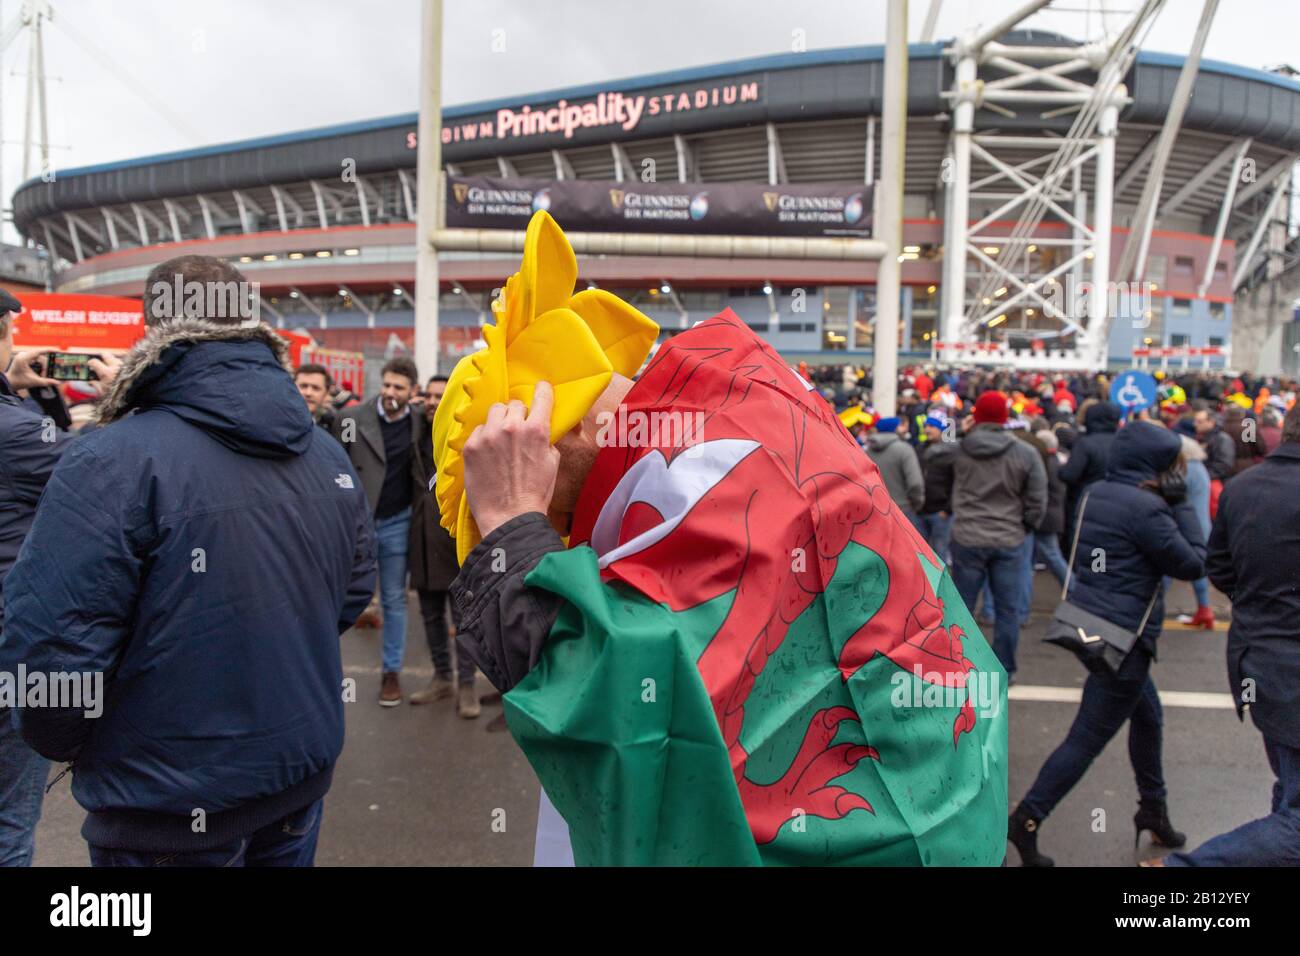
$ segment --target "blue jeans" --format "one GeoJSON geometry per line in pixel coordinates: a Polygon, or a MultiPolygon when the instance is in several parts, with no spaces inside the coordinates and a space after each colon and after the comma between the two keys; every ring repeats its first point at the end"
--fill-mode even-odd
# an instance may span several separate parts
{"type": "Polygon", "coordinates": [[[1202,577],[1192,581],[1192,585],[1197,603],[1198,607],[1205,607],[1209,605],[1209,589],[1207,577],[1202,577]]]}
{"type": "Polygon", "coordinates": [[[408,508],[395,515],[375,522],[376,529],[381,603],[383,611],[382,642],[382,671],[387,672],[401,672],[406,639],[407,597],[407,562],[412,509],[408,508]]]}
{"type": "Polygon", "coordinates": [[[93,845],[88,846],[92,867],[313,867],[323,808],[323,797],[312,804],[252,833],[248,836],[209,850],[173,853],[111,849],[93,845]]]}
{"type": "MultiPolygon", "coordinates": [[[[1191,581],[1198,608],[1209,606],[1209,586],[1207,577],[1202,577],[1191,581]]],[[[1166,598],[1172,582],[1173,578],[1166,576],[1163,580],[1163,586],[1166,598]]]]}
{"type": "Polygon", "coordinates": [[[1060,584],[1064,585],[1067,569],[1066,561],[1060,549],[1058,537],[1055,533],[1044,533],[1034,532],[1032,536],[1032,551],[1026,565],[1023,598],[1023,614],[1026,618],[1032,605],[1034,574],[1034,564],[1039,561],[1046,565],[1049,571],[1060,584]]]}
{"type": "Polygon", "coordinates": [[[950,545],[951,537],[952,515],[935,512],[916,515],[923,536],[937,556],[946,563],[951,563],[950,545]]]}
{"type": "Polygon", "coordinates": [[[40,815],[50,762],[30,748],[20,735],[9,708],[0,708],[0,867],[30,867],[34,849],[34,835],[40,815]]]}
{"type": "Polygon", "coordinates": [[[1192,852],[1171,854],[1164,859],[1165,866],[1282,866],[1293,867],[1300,866],[1300,750],[1264,736],[1264,745],[1270,765],[1277,779],[1273,786],[1271,815],[1245,824],[1227,833],[1214,837],[1192,852]]]}
{"type": "Polygon", "coordinates": [[[1085,682],[1081,704],[1066,739],[1047,759],[1022,804],[1036,820],[1045,819],[1083,775],[1125,722],[1129,722],[1129,753],[1139,795],[1143,799],[1164,800],[1167,794],[1162,769],[1162,709],[1155,686],[1149,675],[1150,657],[1137,647],[1125,661],[1118,674],[1092,672],[1085,682]]]}
{"type": "Polygon", "coordinates": [[[1027,548],[1023,545],[1005,548],[969,548],[954,539],[951,544],[952,559],[951,572],[955,584],[968,609],[974,609],[981,590],[987,582],[992,589],[995,617],[993,650],[1009,676],[1015,672],[1015,654],[1018,643],[1023,599],[1023,570],[1027,548]]]}

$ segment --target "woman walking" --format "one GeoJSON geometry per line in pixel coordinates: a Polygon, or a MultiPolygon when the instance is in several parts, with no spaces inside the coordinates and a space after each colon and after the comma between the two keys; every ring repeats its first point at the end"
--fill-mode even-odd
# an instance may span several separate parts
{"type": "Polygon", "coordinates": [[[1054,861],[1037,850],[1039,826],[1073,787],[1127,720],[1129,726],[1129,752],[1141,801],[1134,821],[1138,837],[1147,829],[1158,845],[1180,847],[1186,838],[1170,824],[1162,766],[1162,713],[1157,691],[1149,673],[1163,619],[1163,576],[1191,581],[1204,575],[1205,543],[1195,511],[1184,499],[1179,437],[1157,423],[1136,420],[1118,432],[1111,446],[1105,479],[1092,485],[1080,505],[1077,546],[1072,551],[1070,600],[1076,606],[1137,635],[1137,641],[1115,672],[1103,664],[1094,665],[1085,683],[1080,708],[1066,739],[1044,763],[1033,785],[1009,819],[1009,836],[1025,866],[1052,866],[1054,861]]]}

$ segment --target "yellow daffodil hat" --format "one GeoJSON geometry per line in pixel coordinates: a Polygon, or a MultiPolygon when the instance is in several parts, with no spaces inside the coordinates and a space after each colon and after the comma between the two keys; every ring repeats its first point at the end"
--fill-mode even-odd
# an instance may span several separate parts
{"type": "Polygon", "coordinates": [[[578,271],[575,255],[561,228],[546,211],[537,211],[528,224],[520,270],[509,279],[502,295],[493,305],[495,322],[481,330],[486,347],[462,359],[452,372],[433,420],[433,447],[437,475],[435,489],[442,524],[456,540],[458,562],[462,564],[480,538],[465,496],[462,453],[467,439],[485,421],[491,405],[517,399],[530,408],[536,382],[549,381],[555,390],[550,439],[553,444],[581,421],[604,390],[615,371],[629,378],[636,374],[657,338],[659,328],[651,319],[606,290],[590,289],[574,294],[578,271]]]}

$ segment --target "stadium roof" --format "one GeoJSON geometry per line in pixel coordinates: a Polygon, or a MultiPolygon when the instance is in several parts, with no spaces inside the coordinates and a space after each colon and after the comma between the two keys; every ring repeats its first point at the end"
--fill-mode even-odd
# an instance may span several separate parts
{"type": "MultiPolygon", "coordinates": [[[[628,132],[615,123],[565,134],[453,141],[444,147],[444,160],[451,163],[558,148],[562,149],[779,122],[823,121],[880,114],[884,47],[877,45],[765,56],[455,106],[444,109],[444,128],[489,124],[498,111],[594,98],[603,93],[672,92],[711,82],[759,82],[757,100],[724,108],[647,116],[628,132]]],[[[360,174],[415,168],[417,155],[409,140],[416,126],[417,114],[408,113],[58,171],[53,183],[33,178],[14,191],[14,220],[20,231],[42,216],[103,206],[317,179],[338,178],[341,156],[353,159],[360,174]]],[[[1232,137],[1253,136],[1258,144],[1290,152],[1300,151],[1300,82],[1282,75],[1209,60],[1202,62],[1183,129],[1232,137]]],[[[1156,126],[1164,119],[1183,56],[1144,51],[1126,78],[1132,102],[1121,114],[1121,123],[1156,126]]],[[[942,54],[948,42],[910,45],[909,112],[914,119],[947,112],[941,92],[952,84],[952,68],[942,54]]],[[[1011,125],[997,115],[981,113],[976,124],[985,127],[1011,125]]],[[[1068,127],[1069,117],[1034,125],[1068,127]]]]}

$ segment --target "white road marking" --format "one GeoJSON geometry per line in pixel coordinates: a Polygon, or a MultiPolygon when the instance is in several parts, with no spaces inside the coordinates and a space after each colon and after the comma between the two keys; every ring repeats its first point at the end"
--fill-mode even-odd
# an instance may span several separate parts
{"type": "MultiPolygon", "coordinates": [[[[344,665],[342,669],[345,676],[380,676],[382,672],[381,666],[344,665]]],[[[432,667],[404,667],[400,673],[401,677],[422,678],[431,678],[434,674],[432,667]]]]}
{"type": "MultiPolygon", "coordinates": [[[[1164,706],[1209,709],[1231,710],[1235,708],[1232,695],[1225,693],[1172,691],[1159,691],[1159,699],[1164,706]]],[[[1082,699],[1082,688],[1015,684],[1008,689],[1008,699],[1014,701],[1077,703],[1082,699]]]]}

